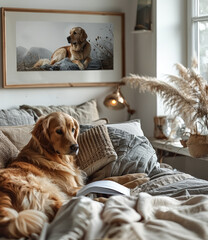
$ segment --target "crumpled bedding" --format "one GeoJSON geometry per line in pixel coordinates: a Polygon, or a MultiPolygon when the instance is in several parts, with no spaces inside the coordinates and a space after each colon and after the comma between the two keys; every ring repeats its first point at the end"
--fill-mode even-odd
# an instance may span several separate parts
{"type": "Polygon", "coordinates": [[[119,176],[131,173],[146,173],[151,176],[151,172],[155,169],[160,169],[159,165],[155,151],[152,147],[148,139],[144,136],[136,136],[122,130],[110,127],[108,127],[108,132],[113,146],[118,156],[117,160],[108,164],[104,167],[99,170],[89,178],[92,181],[100,180],[107,177],[115,176],[119,176]]]}
{"type": "Polygon", "coordinates": [[[208,239],[208,196],[202,195],[194,196],[183,199],[177,199],[166,196],[152,196],[146,193],[139,193],[137,197],[117,196],[109,198],[105,204],[94,201],[86,197],[75,198],[65,205],[61,209],[52,223],[46,226],[39,239],[40,240],[75,240],[81,239],[85,240],[106,239],[143,240],[180,239],[187,240],[208,239]]]}
{"type": "Polygon", "coordinates": [[[202,180],[176,170],[160,167],[154,150],[148,140],[144,137],[135,136],[118,129],[114,129],[109,127],[108,130],[113,146],[118,156],[117,160],[109,164],[92,176],[91,180],[97,180],[101,178],[138,172],[146,172],[150,178],[149,182],[137,187],[131,191],[131,197],[123,196],[116,196],[109,198],[105,204],[100,203],[86,197],[73,198],[70,202],[62,207],[51,224],[45,224],[40,236],[31,236],[30,240],[51,240],[80,239],[84,240],[119,239],[138,240],[177,239],[189,240],[196,239],[208,239],[208,181],[202,180]]]}

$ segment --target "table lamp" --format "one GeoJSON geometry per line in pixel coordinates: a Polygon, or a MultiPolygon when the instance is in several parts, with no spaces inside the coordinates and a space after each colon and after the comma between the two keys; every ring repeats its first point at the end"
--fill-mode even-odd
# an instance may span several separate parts
{"type": "Polygon", "coordinates": [[[131,109],[130,106],[125,99],[120,90],[120,86],[118,86],[116,90],[114,92],[107,96],[106,97],[104,101],[104,105],[109,108],[115,110],[119,110],[124,108],[127,107],[127,111],[129,114],[129,120],[131,116],[131,115],[135,113],[135,110],[131,109]]]}

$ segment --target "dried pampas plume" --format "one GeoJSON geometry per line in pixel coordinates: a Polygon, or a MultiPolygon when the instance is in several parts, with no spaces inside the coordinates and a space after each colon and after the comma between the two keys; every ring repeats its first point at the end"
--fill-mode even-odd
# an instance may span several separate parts
{"type": "Polygon", "coordinates": [[[207,97],[208,87],[207,82],[197,73],[196,69],[197,63],[193,60],[193,64],[191,68],[187,68],[180,64],[175,64],[176,68],[178,72],[179,76],[171,75],[167,75],[168,82],[163,81],[153,77],[149,77],[136,75],[132,74],[128,77],[125,77],[121,80],[134,88],[138,88],[142,92],[149,92],[159,94],[163,100],[167,108],[172,109],[175,116],[180,115],[184,121],[187,127],[190,128],[192,133],[197,133],[197,124],[198,122],[207,128],[208,124],[208,95],[207,97]]]}

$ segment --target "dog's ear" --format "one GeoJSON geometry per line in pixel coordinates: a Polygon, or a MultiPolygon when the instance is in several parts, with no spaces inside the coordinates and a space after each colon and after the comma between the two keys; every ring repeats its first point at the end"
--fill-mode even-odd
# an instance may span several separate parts
{"type": "Polygon", "coordinates": [[[81,36],[81,42],[85,41],[87,38],[88,37],[84,29],[82,29],[81,36]]]}
{"type": "Polygon", "coordinates": [[[32,135],[40,145],[40,146],[44,148],[48,148],[50,144],[49,126],[51,118],[52,117],[43,117],[39,119],[35,125],[32,131],[32,135]]]}
{"type": "Polygon", "coordinates": [[[77,120],[73,118],[74,123],[75,127],[74,139],[75,137],[76,141],[79,133],[79,125],[77,120]]]}

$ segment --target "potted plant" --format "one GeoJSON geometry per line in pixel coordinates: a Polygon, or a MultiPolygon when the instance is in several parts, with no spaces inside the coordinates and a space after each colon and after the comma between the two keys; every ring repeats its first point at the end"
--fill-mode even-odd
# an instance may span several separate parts
{"type": "Polygon", "coordinates": [[[194,157],[200,157],[208,155],[208,88],[207,81],[201,76],[197,72],[197,62],[193,59],[191,68],[187,68],[180,64],[175,64],[176,68],[178,72],[178,76],[174,75],[167,75],[167,81],[157,79],[157,78],[145,76],[141,76],[132,74],[129,76],[123,78],[122,80],[133,88],[137,88],[143,92],[147,91],[153,93],[159,94],[163,100],[165,106],[171,110],[175,116],[180,116],[184,121],[187,127],[190,131],[190,136],[187,142],[190,154],[194,157]]]}

